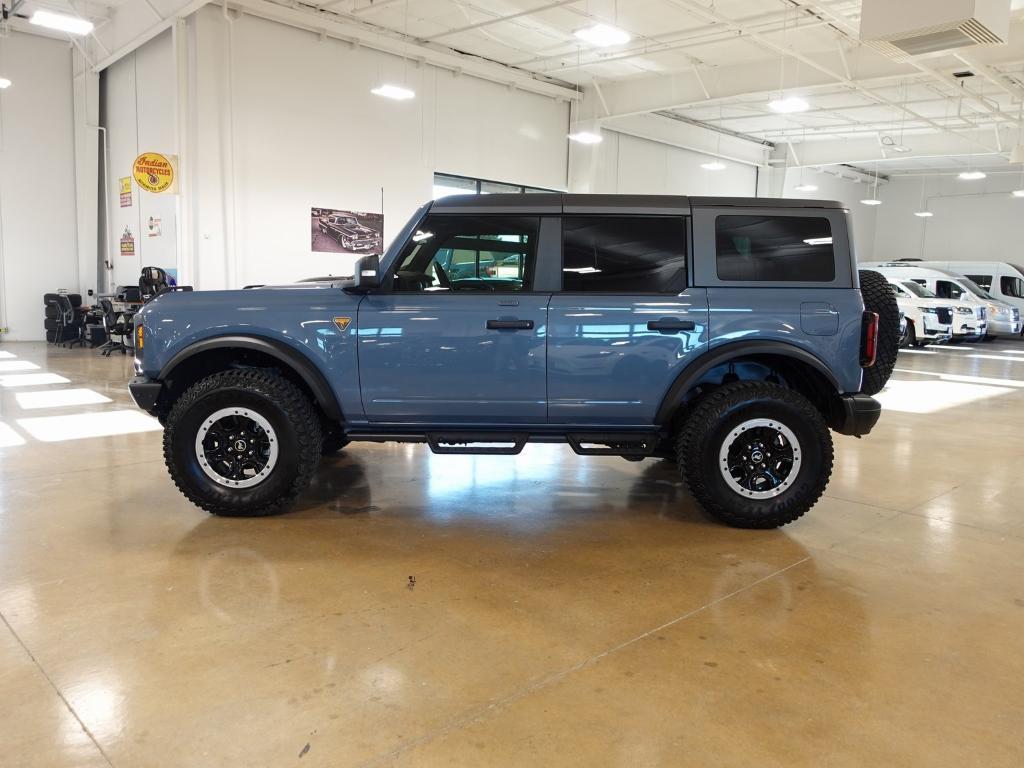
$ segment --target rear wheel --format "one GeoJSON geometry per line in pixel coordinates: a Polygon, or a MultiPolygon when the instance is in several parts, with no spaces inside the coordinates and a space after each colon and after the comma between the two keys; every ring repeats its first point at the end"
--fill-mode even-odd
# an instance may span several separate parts
{"type": "Polygon", "coordinates": [[[900,339],[900,322],[898,305],[886,279],[880,273],[868,270],[860,270],[859,274],[861,291],[866,310],[877,313],[879,317],[876,357],[874,365],[863,370],[862,393],[873,395],[881,391],[890,377],[896,362],[900,339]]]}
{"type": "Polygon", "coordinates": [[[163,441],[165,461],[174,483],[188,499],[210,513],[227,516],[264,516],[283,512],[309,483],[320,457],[321,433],[320,420],[311,401],[295,384],[282,377],[256,369],[219,372],[194,384],[175,403],[167,417],[163,441]]]}
{"type": "Polygon", "coordinates": [[[682,476],[694,497],[710,515],[729,525],[744,528],[776,528],[798,519],[818,501],[828,482],[833,464],[833,446],[830,433],[819,411],[803,395],[778,385],[761,382],[736,382],[719,388],[705,398],[686,419],[677,440],[677,459],[682,476]]]}

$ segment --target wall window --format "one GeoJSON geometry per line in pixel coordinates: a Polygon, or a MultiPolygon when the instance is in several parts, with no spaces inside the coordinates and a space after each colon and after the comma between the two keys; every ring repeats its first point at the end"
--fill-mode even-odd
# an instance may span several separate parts
{"type": "Polygon", "coordinates": [[[563,220],[563,292],[678,293],[686,288],[686,231],[684,218],[671,216],[565,216],[563,220]]]}
{"type": "Polygon", "coordinates": [[[524,186],[448,174],[434,173],[433,200],[452,195],[465,194],[533,193],[552,193],[556,190],[524,186]]]}
{"type": "Polygon", "coordinates": [[[406,248],[393,277],[395,291],[503,292],[528,291],[532,288],[539,218],[492,215],[457,215],[441,214],[427,217],[406,248]]]}
{"type": "Polygon", "coordinates": [[[717,273],[720,280],[734,281],[785,282],[832,282],[835,278],[835,261],[830,223],[827,218],[794,216],[723,215],[716,218],[717,273]]]}

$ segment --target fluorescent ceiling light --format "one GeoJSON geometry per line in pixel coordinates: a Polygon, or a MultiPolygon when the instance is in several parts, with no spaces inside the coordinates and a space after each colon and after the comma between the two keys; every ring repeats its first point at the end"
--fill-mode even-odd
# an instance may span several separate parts
{"type": "Polygon", "coordinates": [[[590,27],[577,30],[574,34],[577,38],[597,47],[606,47],[625,44],[631,40],[631,36],[625,31],[613,26],[599,23],[590,27]]]}
{"type": "Polygon", "coordinates": [[[872,206],[879,205],[883,202],[877,199],[873,198],[871,199],[867,199],[859,200],[861,204],[872,206]]]}
{"type": "Polygon", "coordinates": [[[600,273],[601,271],[600,269],[593,267],[583,267],[579,268],[564,268],[562,272],[567,272],[579,274],[589,274],[600,273]]]}
{"type": "Polygon", "coordinates": [[[986,178],[986,174],[981,171],[964,171],[959,174],[959,178],[962,180],[980,180],[986,178]]]}
{"type": "Polygon", "coordinates": [[[600,134],[588,131],[578,131],[575,133],[569,134],[568,138],[573,141],[584,144],[597,144],[604,140],[600,134]]]}
{"type": "Polygon", "coordinates": [[[913,151],[911,147],[905,145],[899,144],[901,145],[894,145],[888,148],[896,152],[903,154],[910,153],[913,151]]]}
{"type": "Polygon", "coordinates": [[[712,162],[702,163],[701,168],[712,171],[724,170],[727,166],[723,163],[718,161],[710,161],[712,162]]]}
{"type": "Polygon", "coordinates": [[[395,100],[409,100],[415,98],[415,92],[407,88],[390,84],[383,84],[380,86],[371,90],[372,94],[395,100]]]}
{"type": "Polygon", "coordinates": [[[94,27],[93,23],[84,19],[77,17],[44,10],[36,10],[29,20],[31,24],[76,35],[85,35],[91,32],[94,27]]]}
{"type": "Polygon", "coordinates": [[[800,184],[793,189],[798,192],[813,192],[818,190],[818,186],[811,184],[800,184]]]}
{"type": "Polygon", "coordinates": [[[6,78],[0,77],[0,89],[5,89],[11,86],[12,81],[6,78]]]}
{"type": "Polygon", "coordinates": [[[915,216],[923,218],[926,218],[934,216],[934,213],[929,211],[919,211],[914,213],[915,216]]]}
{"type": "Polygon", "coordinates": [[[830,235],[829,237],[810,238],[802,240],[804,243],[810,245],[820,245],[833,244],[833,239],[830,235]]]}
{"type": "Polygon", "coordinates": [[[768,103],[769,108],[776,113],[785,114],[801,112],[807,111],[810,107],[809,103],[805,100],[799,97],[793,96],[775,99],[768,103]]]}
{"type": "Polygon", "coordinates": [[[1024,189],[1019,189],[1017,190],[1013,190],[1011,194],[1015,197],[1019,198],[1024,197],[1024,189]]]}

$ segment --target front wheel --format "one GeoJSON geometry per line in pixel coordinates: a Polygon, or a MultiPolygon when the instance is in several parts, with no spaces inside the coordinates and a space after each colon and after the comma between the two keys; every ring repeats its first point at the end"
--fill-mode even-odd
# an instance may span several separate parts
{"type": "Polygon", "coordinates": [[[833,446],[830,432],[817,408],[799,393],[778,385],[762,382],[737,382],[722,386],[706,397],[685,420],[677,441],[677,459],[682,476],[694,497],[711,516],[733,527],[762,529],[779,527],[798,519],[816,503],[827,485],[833,466],[833,446]]]}
{"type": "Polygon", "coordinates": [[[163,441],[165,462],[177,487],[190,501],[210,513],[226,516],[265,516],[283,512],[309,483],[320,458],[321,422],[310,399],[291,381],[255,368],[216,373],[194,384],[175,403],[167,417],[163,441]]]}

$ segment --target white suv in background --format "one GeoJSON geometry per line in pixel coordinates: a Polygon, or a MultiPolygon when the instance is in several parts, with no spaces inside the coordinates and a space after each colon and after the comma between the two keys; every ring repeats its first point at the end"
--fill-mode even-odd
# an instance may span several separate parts
{"type": "MultiPolygon", "coordinates": [[[[912,280],[903,280],[891,277],[890,282],[896,291],[903,291],[910,295],[918,306],[936,309],[937,319],[941,325],[948,316],[950,320],[949,330],[950,334],[949,341],[956,343],[963,341],[977,341],[985,338],[988,328],[986,319],[987,311],[976,303],[953,299],[940,299],[927,288],[912,280]]],[[[898,304],[901,298],[897,292],[898,304]]]]}
{"type": "Polygon", "coordinates": [[[898,305],[906,320],[906,326],[900,341],[900,347],[923,347],[929,344],[946,342],[952,337],[955,309],[950,302],[940,302],[926,295],[928,291],[915,283],[889,279],[889,285],[896,298],[898,305]]]}

